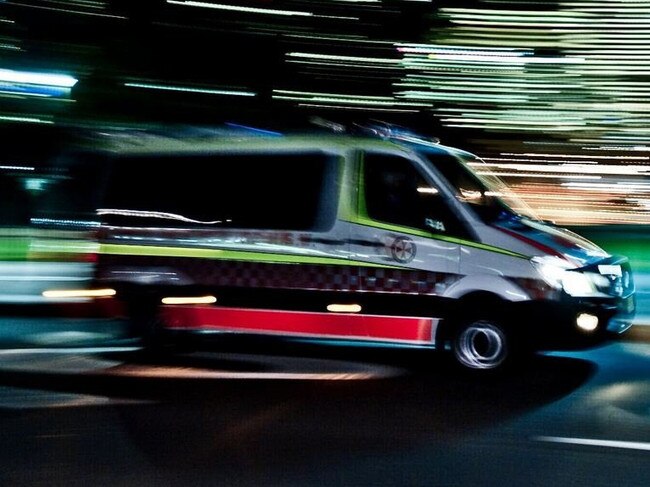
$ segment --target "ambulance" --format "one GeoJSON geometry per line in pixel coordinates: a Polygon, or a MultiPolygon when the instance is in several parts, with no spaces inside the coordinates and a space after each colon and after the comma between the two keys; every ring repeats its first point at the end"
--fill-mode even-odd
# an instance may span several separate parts
{"type": "MultiPolygon", "coordinates": [[[[146,348],[164,349],[188,338],[203,340],[229,336],[277,338],[288,341],[436,349],[449,354],[463,369],[499,370],[531,351],[563,349],[598,343],[624,333],[631,325],[635,309],[635,287],[628,259],[610,254],[575,233],[536,218],[476,155],[392,127],[376,126],[355,134],[289,134],[243,131],[223,135],[113,137],[108,147],[72,157],[69,167],[92,168],[93,213],[89,218],[95,240],[93,292],[119,301],[146,348]]],[[[39,225],[60,228],[71,218],[53,210],[40,218],[39,225]]]]}

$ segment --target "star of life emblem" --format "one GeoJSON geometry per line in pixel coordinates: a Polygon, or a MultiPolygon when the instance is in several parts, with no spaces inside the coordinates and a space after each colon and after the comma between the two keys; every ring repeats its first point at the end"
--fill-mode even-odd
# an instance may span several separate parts
{"type": "Polygon", "coordinates": [[[394,260],[401,263],[406,263],[411,262],[414,258],[416,254],[417,249],[415,243],[411,239],[404,237],[397,237],[392,243],[390,247],[391,254],[394,260]]]}

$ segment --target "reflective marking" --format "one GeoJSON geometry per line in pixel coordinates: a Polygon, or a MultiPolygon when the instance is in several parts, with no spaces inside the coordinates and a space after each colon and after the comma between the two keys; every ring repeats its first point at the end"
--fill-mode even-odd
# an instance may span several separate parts
{"type": "Polygon", "coordinates": [[[327,310],[331,312],[354,313],[359,313],[362,309],[361,305],[355,304],[331,304],[327,306],[327,310]]]}
{"type": "Polygon", "coordinates": [[[48,290],[43,292],[42,295],[47,298],[68,298],[91,297],[104,297],[113,296],[117,293],[114,289],[106,288],[107,289],[67,290],[48,290]]]}
{"type": "Polygon", "coordinates": [[[211,304],[216,302],[217,298],[214,296],[202,296],[198,297],[165,297],[160,301],[164,304],[171,304],[169,305],[178,304],[211,304]]]}
{"type": "Polygon", "coordinates": [[[624,441],[606,440],[575,438],[540,436],[533,439],[537,441],[579,445],[596,446],[612,448],[628,449],[637,450],[650,451],[650,443],[642,442],[632,442],[624,441]]]}
{"type": "Polygon", "coordinates": [[[316,312],[206,306],[180,306],[165,306],[161,311],[166,329],[205,332],[272,334],[278,335],[327,338],[343,338],[359,340],[378,340],[407,341],[411,343],[429,344],[432,336],[433,319],[424,317],[347,314],[316,312]]]}

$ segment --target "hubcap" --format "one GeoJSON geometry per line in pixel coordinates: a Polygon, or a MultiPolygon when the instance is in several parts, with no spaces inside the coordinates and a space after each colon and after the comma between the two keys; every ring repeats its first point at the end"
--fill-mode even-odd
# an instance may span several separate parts
{"type": "Polygon", "coordinates": [[[507,355],[506,341],[506,337],[503,331],[498,327],[488,322],[480,321],[471,324],[464,329],[459,335],[454,350],[456,357],[461,364],[472,369],[490,369],[498,367],[505,359],[507,355]]]}

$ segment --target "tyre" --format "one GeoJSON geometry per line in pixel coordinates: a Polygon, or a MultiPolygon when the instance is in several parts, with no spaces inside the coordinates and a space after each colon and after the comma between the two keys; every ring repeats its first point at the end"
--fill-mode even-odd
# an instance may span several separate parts
{"type": "Polygon", "coordinates": [[[465,369],[474,370],[499,370],[504,368],[510,361],[513,356],[511,338],[507,333],[503,325],[494,320],[482,319],[465,320],[457,329],[452,340],[452,351],[456,362],[465,369]]]}
{"type": "Polygon", "coordinates": [[[159,303],[159,300],[154,297],[137,296],[128,301],[128,308],[130,326],[134,337],[138,339],[142,347],[143,353],[151,355],[168,355],[173,349],[172,344],[164,332],[164,324],[162,320],[159,303]]]}

